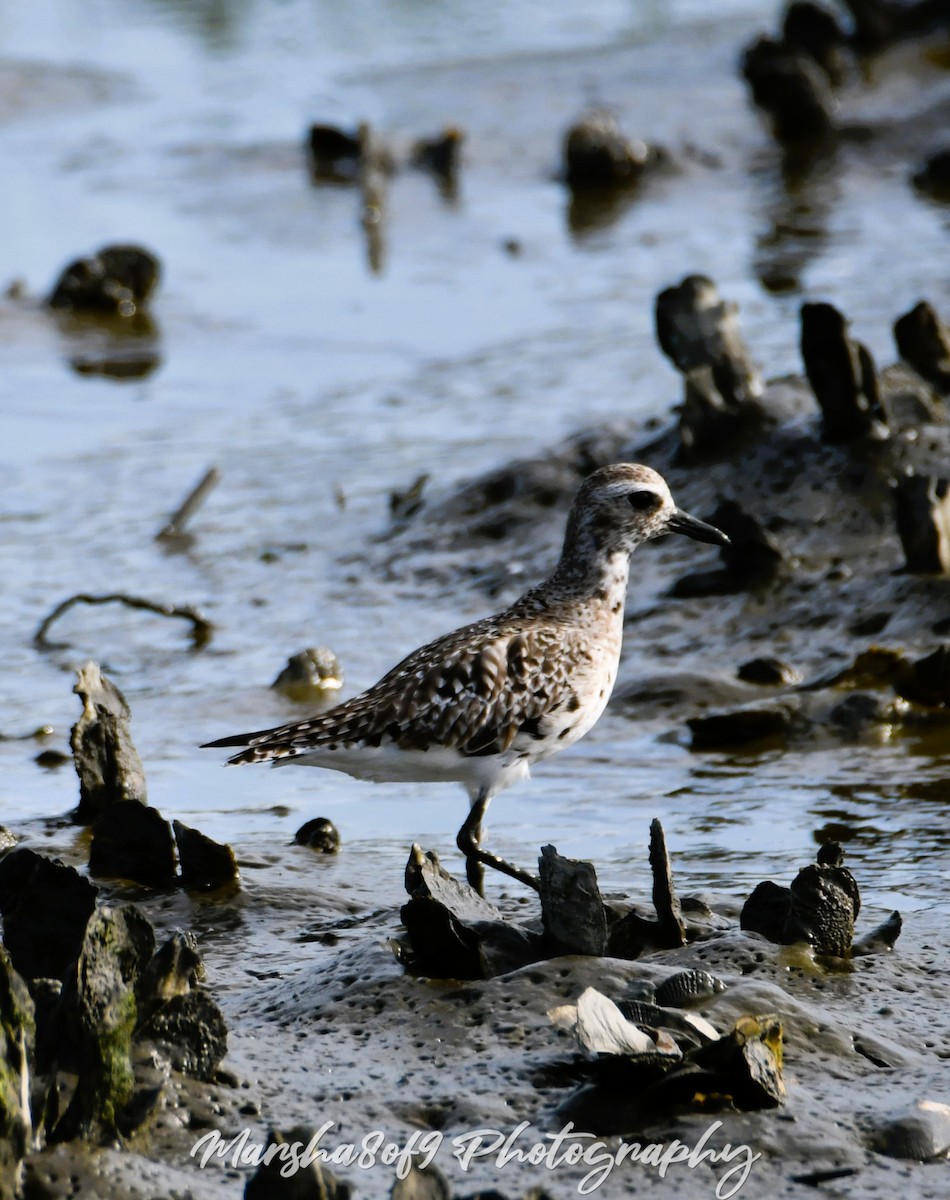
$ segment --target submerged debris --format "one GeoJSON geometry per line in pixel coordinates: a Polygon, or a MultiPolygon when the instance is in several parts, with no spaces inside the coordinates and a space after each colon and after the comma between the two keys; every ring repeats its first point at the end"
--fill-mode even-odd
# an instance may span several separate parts
{"type": "Polygon", "coordinates": [[[211,466],[155,536],[157,541],[163,542],[177,549],[185,549],[191,546],[194,540],[185,530],[186,525],[220,480],[221,476],[218,468],[211,466]]]}

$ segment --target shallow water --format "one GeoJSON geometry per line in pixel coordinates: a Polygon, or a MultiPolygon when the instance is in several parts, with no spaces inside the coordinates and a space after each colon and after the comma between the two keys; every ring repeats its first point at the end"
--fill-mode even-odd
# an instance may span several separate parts
{"type": "MultiPolygon", "coordinates": [[[[0,16],[0,144],[9,214],[0,233],[5,276],[40,297],[66,261],[112,240],[139,240],[162,257],[165,277],[153,306],[161,365],[136,381],[76,373],[69,361],[90,351],[87,339],[22,299],[1,301],[4,490],[0,515],[6,637],[0,651],[1,732],[13,736],[50,723],[63,749],[79,706],[70,692],[75,664],[97,657],[129,698],[153,805],[251,853],[277,857],[303,819],[326,814],[340,826],[348,852],[325,870],[329,886],[346,873],[363,895],[385,874],[395,904],[409,842],[450,850],[466,801],[452,787],[372,787],[326,772],[227,771],[197,743],[232,730],[276,724],[300,711],[267,689],[288,655],[310,644],[331,644],[345,664],[348,693],[368,684],[419,641],[487,611],[485,598],[463,587],[433,595],[365,572],[366,542],[388,528],[388,493],[428,471],[433,492],[599,421],[669,412],[680,385],[654,345],[651,308],[658,289],[700,270],[741,306],[743,330],[769,376],[797,369],[797,307],[804,297],[838,302],[881,362],[892,359],[891,321],[923,295],[947,315],[947,210],[916,197],[907,182],[913,144],[900,133],[926,83],[941,97],[948,87],[917,46],[893,53],[855,113],[894,126],[873,153],[850,141],[803,183],[783,184],[778,155],[748,104],[734,65],[742,43],[776,20],[777,5],[734,0],[710,23],[702,3],[507,5],[497,14],[472,5],[203,4],[43,1],[0,16]],[[451,122],[467,130],[460,196],[449,204],[425,175],[401,171],[388,192],[383,272],[369,271],[354,190],[309,185],[300,144],[308,121],[368,119],[400,147],[451,122]],[[572,230],[566,193],[555,177],[562,129],[591,100],[614,106],[626,131],[668,144],[680,161],[604,225],[572,230]],[[210,649],[190,653],[183,626],[116,609],[74,610],[54,630],[70,647],[41,655],[30,642],[39,619],[67,594],[115,590],[200,606],[217,626],[210,649]],[[161,549],[153,535],[211,462],[224,478],[193,522],[196,543],[186,554],[161,549]],[[761,277],[798,280],[779,294],[763,288],[761,277]]],[[[616,709],[585,742],[492,806],[492,841],[498,851],[527,862],[541,840],[596,861],[607,887],[643,879],[649,818],[661,814],[684,885],[740,896],[767,874],[784,882],[833,826],[873,907],[947,912],[947,794],[907,785],[946,777],[947,757],[918,754],[910,743],[743,759],[693,755],[659,723],[643,728],[616,709]]],[[[77,795],[72,769],[40,770],[35,741],[0,741],[0,814],[8,825],[70,809],[77,795]]]]}

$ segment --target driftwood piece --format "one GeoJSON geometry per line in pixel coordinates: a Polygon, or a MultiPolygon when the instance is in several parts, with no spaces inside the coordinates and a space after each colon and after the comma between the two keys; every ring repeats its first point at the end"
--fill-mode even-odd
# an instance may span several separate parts
{"type": "Polygon", "coordinates": [[[210,642],[214,626],[196,609],[190,606],[178,606],[121,593],[98,595],[78,593],[58,604],[44,619],[35,632],[33,642],[40,649],[47,650],[67,647],[68,643],[55,643],[48,640],[47,636],[52,625],[70,609],[78,604],[99,605],[118,603],[134,609],[151,612],[157,615],[187,620],[192,624],[191,638],[195,649],[201,649],[210,642]]]}
{"type": "Polygon", "coordinates": [[[168,521],[156,535],[156,540],[170,542],[190,540],[185,532],[185,526],[220,480],[221,476],[218,468],[211,466],[171,516],[168,521]]]}
{"type": "Polygon", "coordinates": [[[823,436],[828,441],[848,441],[886,426],[873,359],[866,347],[849,336],[847,319],[829,303],[807,303],[801,307],[801,351],[807,377],[823,414],[823,436]]]}
{"type": "Polygon", "coordinates": [[[365,121],[360,125],[358,135],[359,147],[358,176],[361,198],[361,224],[364,234],[368,264],[375,275],[383,270],[385,251],[385,222],[389,174],[391,169],[391,163],[385,148],[365,121]]]}
{"type": "Polygon", "coordinates": [[[906,570],[915,574],[935,574],[950,575],[950,479],[919,475],[907,475],[898,479],[894,487],[896,522],[904,553],[906,570]]]}
{"type": "Polygon", "coordinates": [[[79,672],[74,690],[83,700],[83,712],[72,730],[70,743],[80,784],[80,799],[75,818],[84,824],[93,821],[111,804],[123,801],[146,802],[147,790],[143,766],[132,741],[129,727],[131,712],[123,695],[109,679],[101,674],[98,664],[89,661],[79,672]]]}
{"type": "Polygon", "coordinates": [[[673,884],[672,869],[661,822],[656,818],[651,821],[649,859],[653,876],[652,899],[657,915],[662,948],[673,948],[685,945],[687,940],[681,909],[673,884]]]}
{"type": "Polygon", "coordinates": [[[950,395],[950,329],[942,323],[934,308],[925,301],[921,301],[895,322],[894,329],[895,340],[899,354],[910,366],[938,392],[944,396],[950,395]]]}

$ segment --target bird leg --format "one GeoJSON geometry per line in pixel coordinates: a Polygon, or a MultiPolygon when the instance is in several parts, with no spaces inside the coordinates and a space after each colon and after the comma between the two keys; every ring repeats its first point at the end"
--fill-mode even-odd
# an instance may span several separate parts
{"type": "Polygon", "coordinates": [[[466,876],[469,883],[480,895],[484,895],[484,876],[483,865],[489,866],[538,891],[540,886],[538,878],[481,847],[482,821],[491,796],[483,790],[474,799],[468,816],[457,835],[457,846],[466,858],[466,876]]]}

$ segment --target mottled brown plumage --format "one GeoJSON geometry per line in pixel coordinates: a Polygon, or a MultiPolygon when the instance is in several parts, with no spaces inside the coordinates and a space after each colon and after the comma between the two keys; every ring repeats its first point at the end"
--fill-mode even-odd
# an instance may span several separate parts
{"type": "Polygon", "coordinates": [[[552,576],[501,613],[456,630],[412,652],[371,688],[325,713],[304,721],[222,739],[208,745],[247,747],[228,761],[235,764],[265,761],[323,766],[374,780],[458,780],[467,787],[474,807],[458,838],[470,862],[470,878],[478,876],[474,861],[487,862],[529,883],[533,878],[482,850],[478,843],[479,824],[490,797],[528,773],[529,765],[567,747],[589,730],[604,709],[615,681],[621,646],[624,602],[630,555],[637,544],[662,532],[677,531],[707,542],[725,543],[722,533],[677,510],[663,478],[648,468],[630,463],[598,469],[583,483],[569,515],[562,556],[552,576]]]}

